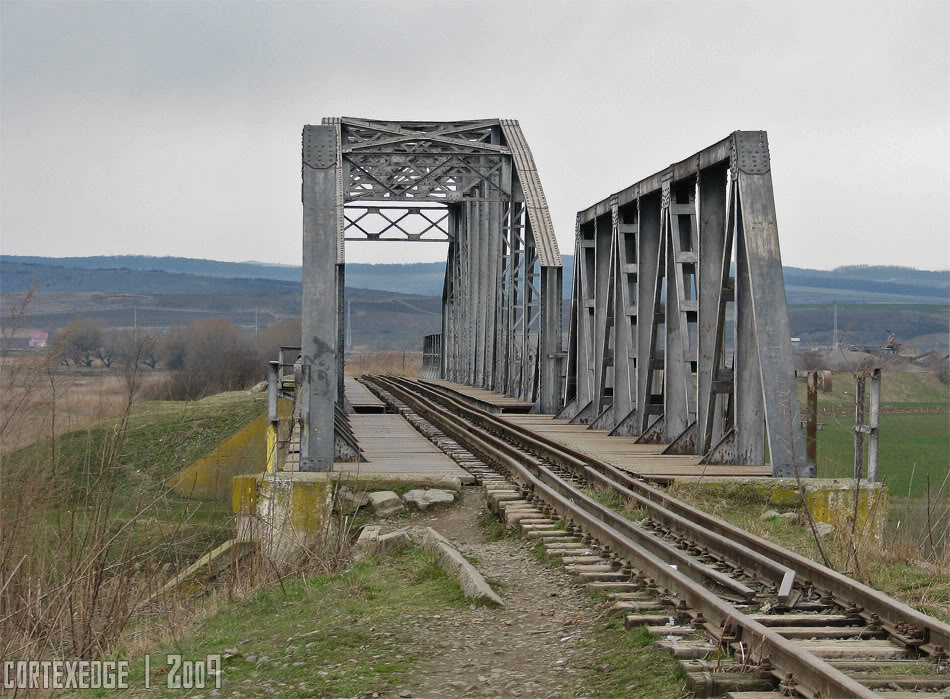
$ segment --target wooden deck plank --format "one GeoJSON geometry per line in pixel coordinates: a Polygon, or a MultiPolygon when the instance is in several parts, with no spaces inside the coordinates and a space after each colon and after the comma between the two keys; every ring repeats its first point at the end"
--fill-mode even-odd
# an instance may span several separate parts
{"type": "Polygon", "coordinates": [[[344,377],[344,393],[351,406],[358,412],[362,409],[368,408],[382,412],[385,408],[385,404],[362,384],[352,377],[344,377]]]}
{"type": "Polygon", "coordinates": [[[699,455],[661,455],[667,445],[659,444],[635,444],[633,438],[611,436],[604,430],[590,430],[584,425],[570,424],[567,420],[555,419],[548,415],[530,414],[503,414],[501,418],[539,435],[553,440],[592,457],[611,464],[618,468],[644,477],[663,478],[704,475],[711,476],[771,476],[770,466],[701,465],[699,455]]]}

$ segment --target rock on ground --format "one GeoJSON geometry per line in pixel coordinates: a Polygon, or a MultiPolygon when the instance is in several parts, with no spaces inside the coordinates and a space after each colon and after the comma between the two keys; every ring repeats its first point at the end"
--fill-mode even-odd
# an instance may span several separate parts
{"type": "Polygon", "coordinates": [[[429,526],[426,530],[423,540],[423,545],[435,554],[444,570],[454,576],[458,581],[466,598],[488,601],[503,607],[503,601],[493,590],[478,570],[444,537],[429,526]]]}
{"type": "Polygon", "coordinates": [[[368,493],[362,491],[356,492],[346,486],[340,486],[337,491],[336,495],[337,499],[335,506],[338,512],[347,513],[351,513],[371,503],[371,499],[368,493]]]}
{"type": "Polygon", "coordinates": [[[418,509],[424,511],[432,504],[451,503],[455,501],[455,493],[447,490],[437,489],[413,489],[404,494],[403,499],[407,504],[411,503],[416,505],[418,509]]]}
{"type": "Polygon", "coordinates": [[[412,543],[408,533],[407,529],[403,528],[378,537],[376,545],[376,552],[380,555],[388,555],[396,551],[408,546],[412,543]]]}
{"type": "Polygon", "coordinates": [[[380,491],[368,493],[374,513],[378,516],[384,517],[405,511],[405,508],[402,501],[396,493],[392,491],[380,491]]]}

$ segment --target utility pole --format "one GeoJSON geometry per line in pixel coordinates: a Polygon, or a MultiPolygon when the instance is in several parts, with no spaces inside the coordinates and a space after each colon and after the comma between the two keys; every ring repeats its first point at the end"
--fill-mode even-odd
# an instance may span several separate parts
{"type": "Polygon", "coordinates": [[[133,325],[134,329],[137,329],[137,307],[133,307],[133,325]]]}
{"type": "Polygon", "coordinates": [[[351,323],[351,302],[347,300],[347,310],[345,332],[345,346],[348,348],[352,346],[351,323]]]}
{"type": "Polygon", "coordinates": [[[834,302],[834,323],[833,328],[832,349],[837,349],[839,345],[838,338],[838,323],[837,304],[838,303],[834,302]]]}

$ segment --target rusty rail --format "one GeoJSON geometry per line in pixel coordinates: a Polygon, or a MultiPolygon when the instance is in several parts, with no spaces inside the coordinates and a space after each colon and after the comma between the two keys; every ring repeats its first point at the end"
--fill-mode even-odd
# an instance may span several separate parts
{"type": "Polygon", "coordinates": [[[883,627],[897,639],[930,654],[939,646],[949,647],[950,627],[858,582],[698,510],[608,464],[460,402],[424,381],[373,377],[377,383],[456,439],[507,470],[514,480],[550,505],[561,516],[613,548],[620,556],[644,568],[690,609],[703,612],[706,630],[715,637],[727,636],[731,626],[736,639],[745,641],[758,661],[769,658],[778,672],[793,674],[798,683],[796,690],[809,697],[872,697],[876,694],[837,669],[737,610],[702,585],[701,576],[720,581],[693,565],[678,571],[660,557],[668,551],[649,550],[635,528],[619,515],[574,488],[534,457],[525,457],[524,449],[601,485],[612,488],[646,508],[652,519],[684,530],[709,547],[775,581],[780,595],[787,600],[796,574],[830,591],[840,605],[863,605],[863,616],[879,615],[883,627]]]}

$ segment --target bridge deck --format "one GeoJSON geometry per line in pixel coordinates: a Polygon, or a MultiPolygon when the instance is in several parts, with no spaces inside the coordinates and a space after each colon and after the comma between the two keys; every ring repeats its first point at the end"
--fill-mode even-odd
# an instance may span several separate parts
{"type": "Polygon", "coordinates": [[[338,462],[334,464],[334,471],[359,471],[363,473],[446,475],[458,477],[462,483],[474,483],[474,477],[460,467],[447,455],[410,425],[400,414],[360,414],[349,415],[353,432],[368,461],[359,464],[338,462]]]}
{"type": "MultiPolygon", "coordinates": [[[[365,474],[396,474],[406,476],[427,476],[438,475],[455,476],[464,484],[475,483],[475,478],[459,466],[447,455],[412,427],[400,414],[365,414],[357,413],[349,416],[352,431],[368,461],[357,463],[335,462],[333,471],[338,472],[359,472],[365,474]]],[[[295,440],[284,464],[282,471],[299,471],[299,440],[295,440]]]]}
{"type": "Polygon", "coordinates": [[[381,413],[385,412],[385,407],[384,403],[353,377],[345,377],[344,382],[344,390],[345,396],[356,413],[381,413]]]}
{"type": "Polygon", "coordinates": [[[490,412],[501,413],[527,413],[534,408],[534,404],[487,390],[440,379],[420,379],[420,382],[435,385],[450,391],[457,397],[490,412]]]}
{"type": "Polygon", "coordinates": [[[649,480],[659,482],[669,482],[679,476],[771,476],[771,468],[766,466],[700,465],[700,456],[661,455],[666,445],[635,445],[631,437],[609,437],[606,430],[589,430],[586,425],[572,425],[567,420],[555,419],[549,415],[530,414],[526,415],[503,415],[504,419],[629,472],[638,474],[649,480]]]}

